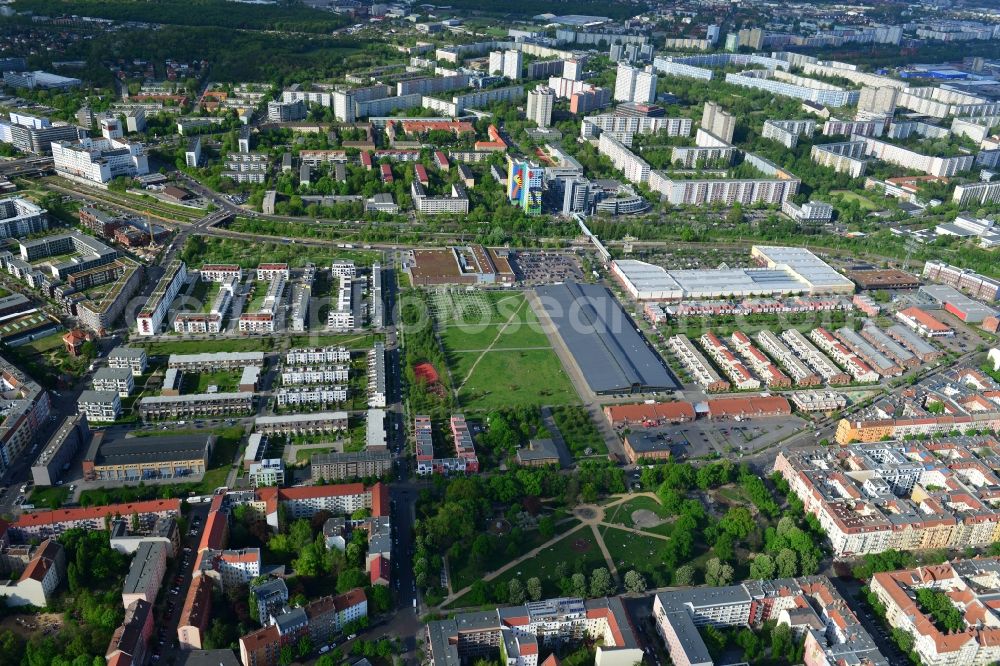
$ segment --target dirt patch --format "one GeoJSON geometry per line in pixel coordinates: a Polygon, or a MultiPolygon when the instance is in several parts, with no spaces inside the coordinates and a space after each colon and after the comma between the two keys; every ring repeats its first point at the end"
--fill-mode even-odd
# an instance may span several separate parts
{"type": "Polygon", "coordinates": [[[0,631],[9,630],[24,638],[30,638],[37,635],[47,635],[58,631],[62,628],[63,620],[61,615],[53,613],[11,615],[0,620],[0,631]]]}
{"type": "Polygon", "coordinates": [[[640,509],[632,512],[631,517],[634,526],[639,529],[656,527],[664,522],[655,512],[645,509],[640,509]]]}
{"type": "Polygon", "coordinates": [[[572,549],[576,552],[581,553],[589,551],[593,546],[593,544],[589,539],[575,539],[572,545],[572,549]]]}

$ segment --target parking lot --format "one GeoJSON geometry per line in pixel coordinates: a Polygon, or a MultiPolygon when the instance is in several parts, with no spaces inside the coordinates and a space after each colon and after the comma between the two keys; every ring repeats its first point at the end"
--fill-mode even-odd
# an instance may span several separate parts
{"type": "Polygon", "coordinates": [[[512,263],[515,271],[519,279],[528,284],[548,284],[572,280],[583,281],[583,273],[577,258],[571,254],[536,251],[534,252],[519,252],[512,263]]]}
{"type": "Polygon", "coordinates": [[[670,445],[672,456],[677,458],[705,456],[715,454],[726,457],[738,458],[768,447],[808,427],[806,420],[793,416],[769,418],[747,419],[740,421],[715,421],[705,420],[682,424],[651,427],[650,432],[663,437],[663,441],[670,445]]]}

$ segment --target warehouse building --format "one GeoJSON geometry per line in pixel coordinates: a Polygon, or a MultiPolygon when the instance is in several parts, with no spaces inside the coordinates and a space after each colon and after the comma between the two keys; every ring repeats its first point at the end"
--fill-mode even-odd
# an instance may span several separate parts
{"type": "Polygon", "coordinates": [[[112,440],[107,437],[107,431],[95,431],[83,462],[84,479],[88,480],[134,482],[142,480],[180,478],[204,473],[216,441],[215,435],[170,435],[143,437],[128,437],[112,440]]]}
{"type": "Polygon", "coordinates": [[[607,289],[600,286],[568,282],[563,284],[538,287],[537,295],[563,342],[568,348],[591,390],[598,394],[627,393],[678,389],[680,385],[667,369],[662,360],[637,331],[636,326],[607,289]]]}
{"type": "Polygon", "coordinates": [[[736,297],[773,296],[802,293],[811,295],[833,293],[851,294],[854,290],[854,284],[808,250],[801,248],[754,246],[750,255],[760,267],[681,270],[670,270],[638,260],[615,260],[612,264],[611,273],[631,296],[638,300],[653,300],[676,301],[684,299],[714,299],[736,297]]]}
{"type": "Polygon", "coordinates": [[[986,318],[997,316],[997,310],[970,298],[953,287],[946,285],[928,285],[920,288],[919,293],[926,296],[946,311],[954,315],[964,322],[969,323],[982,323],[986,318]]]}

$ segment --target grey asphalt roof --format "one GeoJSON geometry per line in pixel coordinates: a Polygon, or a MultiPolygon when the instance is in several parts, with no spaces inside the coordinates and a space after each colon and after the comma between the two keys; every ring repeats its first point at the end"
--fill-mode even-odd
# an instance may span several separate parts
{"type": "Polygon", "coordinates": [[[620,393],[659,389],[676,389],[680,386],[659,357],[637,331],[633,322],[605,287],[568,282],[560,285],[542,286],[536,290],[541,301],[592,390],[596,393],[620,393]]]}
{"type": "Polygon", "coordinates": [[[207,459],[213,435],[169,435],[165,436],[135,437],[113,440],[105,440],[101,437],[94,437],[85,459],[92,460],[98,465],[125,465],[143,463],[182,461],[198,459],[207,459]]]}

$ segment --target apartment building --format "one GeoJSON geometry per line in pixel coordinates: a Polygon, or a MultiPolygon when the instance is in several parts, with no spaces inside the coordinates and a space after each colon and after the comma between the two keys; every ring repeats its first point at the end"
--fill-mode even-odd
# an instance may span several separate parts
{"type": "Polygon", "coordinates": [[[242,281],[243,277],[243,272],[241,267],[236,264],[205,264],[198,270],[198,276],[200,280],[210,282],[228,283],[234,279],[238,282],[242,281]]]}
{"type": "Polygon", "coordinates": [[[851,380],[850,376],[843,371],[815,346],[811,343],[807,337],[796,329],[790,329],[783,332],[780,336],[783,342],[787,344],[792,351],[821,377],[823,381],[832,386],[848,384],[851,380]]]}
{"type": "Polygon", "coordinates": [[[815,145],[811,148],[810,157],[814,163],[831,168],[838,173],[845,173],[854,178],[858,178],[864,175],[867,169],[866,144],[861,140],[853,141],[815,145]]]}
{"type": "Polygon", "coordinates": [[[270,164],[268,155],[263,153],[237,152],[239,153],[229,153],[223,160],[224,169],[221,173],[222,177],[227,177],[239,183],[252,183],[259,184],[265,182],[270,172],[270,164]]]}
{"type": "Polygon", "coordinates": [[[15,607],[28,605],[43,608],[49,607],[57,588],[66,576],[66,558],[64,548],[54,539],[46,539],[39,546],[17,580],[6,580],[0,584],[0,598],[5,599],[6,605],[15,607]]]}
{"type": "Polygon", "coordinates": [[[289,386],[315,384],[336,384],[348,381],[350,369],[348,365],[338,365],[336,366],[301,367],[285,367],[281,373],[282,385],[289,386]]]}
{"type": "Polygon", "coordinates": [[[106,521],[117,516],[128,516],[137,515],[141,528],[149,529],[158,518],[176,516],[180,514],[180,499],[170,499],[89,507],[64,508],[50,511],[39,511],[23,514],[10,525],[11,534],[19,539],[28,540],[35,538],[43,539],[52,536],[57,536],[66,530],[78,528],[90,530],[106,530],[106,521]]]}
{"type": "Polygon", "coordinates": [[[381,476],[392,469],[393,461],[393,454],[387,450],[366,450],[361,452],[314,454],[310,459],[310,478],[315,482],[321,480],[357,479],[381,476]]]}
{"type": "Polygon", "coordinates": [[[953,200],[963,207],[972,204],[976,204],[985,205],[1000,202],[1000,181],[993,182],[965,183],[956,185],[953,195],[953,200]]]}
{"type": "Polygon", "coordinates": [[[892,549],[909,550],[932,548],[958,549],[988,545],[997,539],[1000,517],[988,488],[996,475],[983,458],[983,454],[993,455],[992,442],[982,438],[971,438],[962,442],[942,440],[925,443],[896,441],[848,445],[835,451],[820,447],[780,450],[773,469],[783,476],[808,513],[814,515],[828,536],[835,556],[863,555],[892,549]]]}
{"type": "Polygon", "coordinates": [[[469,201],[467,193],[463,184],[459,183],[452,184],[450,190],[450,196],[432,196],[427,194],[425,187],[414,180],[411,184],[411,196],[414,203],[414,207],[418,213],[431,215],[446,214],[463,214],[468,213],[469,201]]]}
{"type": "Polygon", "coordinates": [[[77,413],[85,415],[89,422],[111,422],[116,420],[121,412],[120,394],[116,391],[106,391],[86,390],[81,393],[77,401],[77,413]]]}
{"type": "Polygon", "coordinates": [[[884,133],[886,126],[886,120],[882,118],[867,120],[845,120],[832,118],[824,122],[822,133],[825,136],[830,136],[843,135],[849,137],[867,137],[880,137],[884,133]]]}
{"type": "Polygon", "coordinates": [[[790,149],[795,149],[801,135],[811,139],[815,132],[816,124],[814,120],[779,120],[769,119],[764,122],[762,136],[775,141],[790,149]]]}
{"type": "Polygon", "coordinates": [[[628,612],[620,597],[586,600],[576,598],[555,598],[487,611],[457,614],[452,618],[429,622],[424,633],[428,664],[442,666],[506,653],[509,663],[521,666],[538,666],[538,655],[542,648],[591,641],[599,642],[595,665],[600,666],[635,663],[644,659],[628,612]]]}
{"type": "Polygon", "coordinates": [[[368,381],[367,385],[368,397],[368,407],[375,408],[385,408],[388,403],[388,396],[386,366],[386,356],[383,342],[375,342],[372,349],[368,353],[368,381]]]}
{"type": "Polygon", "coordinates": [[[1000,562],[995,558],[974,558],[905,570],[875,573],[869,587],[885,609],[886,619],[891,627],[910,636],[920,663],[930,666],[946,666],[960,663],[972,666],[986,666],[1000,661],[1000,625],[991,600],[998,590],[997,580],[1000,575],[1000,562]],[[918,594],[929,591],[943,595],[963,616],[962,626],[956,630],[943,630],[933,615],[920,604],[918,594]]]}
{"type": "Polygon", "coordinates": [[[721,377],[711,364],[686,336],[678,334],[668,339],[668,348],[678,359],[694,381],[700,385],[707,391],[728,391],[731,385],[721,377]]]}
{"type": "Polygon", "coordinates": [[[873,369],[884,377],[898,376],[903,373],[903,368],[876,348],[851,328],[845,326],[838,329],[835,333],[836,337],[853,352],[861,358],[873,369]]]}
{"type": "Polygon", "coordinates": [[[157,541],[144,541],[139,546],[132,561],[124,583],[122,594],[122,600],[124,608],[128,609],[131,604],[137,601],[154,604],[166,573],[167,559],[167,547],[164,543],[157,541]]]}
{"type": "Polygon", "coordinates": [[[33,202],[21,197],[9,197],[0,199],[0,239],[13,238],[20,238],[39,233],[48,229],[48,212],[33,202]]]}
{"type": "Polygon", "coordinates": [[[260,576],[261,566],[261,552],[259,548],[223,549],[204,548],[199,550],[194,569],[193,577],[204,577],[212,580],[224,590],[237,586],[247,585],[254,579],[260,576]]]}
{"type": "Polygon", "coordinates": [[[541,85],[528,92],[527,99],[526,115],[527,119],[533,121],[540,127],[547,127],[551,124],[552,112],[556,96],[555,91],[547,86],[541,85]]]}
{"type": "Polygon", "coordinates": [[[251,487],[278,486],[285,485],[285,468],[284,461],[279,458],[270,458],[268,459],[263,459],[259,462],[251,463],[248,474],[251,487]]]}
{"type": "Polygon", "coordinates": [[[186,264],[179,260],[173,260],[169,264],[154,290],[137,316],[137,332],[141,335],[155,335],[159,333],[171,303],[187,280],[187,271],[186,264]]]}
{"type": "Polygon", "coordinates": [[[615,101],[649,104],[655,101],[656,97],[657,76],[650,67],[643,69],[637,68],[625,63],[618,64],[613,97],[615,101]]]}
{"type": "Polygon", "coordinates": [[[937,177],[952,177],[959,173],[970,170],[975,166],[976,155],[963,155],[952,157],[938,157],[930,155],[926,155],[870,137],[863,138],[865,145],[865,151],[868,156],[908,169],[916,170],[937,177]]]}
{"type": "Polygon", "coordinates": [[[822,351],[828,354],[846,370],[856,382],[863,383],[877,382],[879,378],[879,373],[867,365],[858,355],[851,351],[833,335],[820,326],[810,332],[810,338],[822,351]]]}
{"type": "Polygon", "coordinates": [[[93,374],[93,387],[95,391],[103,392],[108,391],[117,392],[120,397],[128,397],[134,389],[134,379],[131,369],[123,368],[101,367],[93,374]]]}
{"type": "Polygon", "coordinates": [[[757,333],[756,339],[763,351],[778,361],[788,374],[796,386],[816,386],[822,383],[819,375],[794,353],[779,336],[768,330],[763,330],[757,333]]]}
{"type": "Polygon", "coordinates": [[[975,298],[989,302],[1000,300],[1000,280],[990,278],[967,269],[932,260],[926,262],[921,277],[931,281],[951,286],[975,298]]]}
{"type": "Polygon", "coordinates": [[[581,138],[590,140],[597,138],[604,133],[609,133],[614,138],[626,146],[631,146],[634,135],[639,134],[654,134],[663,133],[668,137],[681,136],[690,136],[693,125],[692,120],[688,118],[678,118],[633,116],[621,115],[617,113],[610,113],[585,117],[581,124],[581,138]]]}
{"type": "Polygon", "coordinates": [[[184,602],[178,622],[177,631],[179,647],[184,650],[199,650],[203,648],[204,634],[208,627],[211,615],[213,584],[207,576],[197,576],[192,579],[189,590],[184,602]]]}
{"type": "Polygon", "coordinates": [[[698,630],[709,625],[716,628],[757,626],[770,621],[790,627],[797,638],[803,638],[808,664],[864,664],[868,666],[889,666],[889,662],[828,578],[819,576],[801,578],[753,581],[727,587],[683,589],[655,594],[653,605],[653,619],[657,632],[667,645],[672,663],[678,666],[709,666],[715,662],[698,630]]]}
{"type": "Polygon", "coordinates": [[[116,628],[105,654],[108,664],[114,665],[125,664],[145,664],[148,654],[148,647],[152,637],[154,626],[153,604],[145,601],[139,600],[126,607],[125,617],[122,624],[116,628]]]}
{"type": "Polygon", "coordinates": [[[786,177],[754,179],[710,179],[700,180],[672,179],[667,173],[653,170],[648,176],[649,187],[672,205],[700,205],[714,203],[720,203],[731,206],[737,203],[748,205],[760,203],[779,205],[797,193],[800,182],[796,177],[791,179],[786,177]]]}
{"type": "Polygon", "coordinates": [[[277,416],[266,416],[255,418],[255,431],[264,434],[308,434],[346,430],[348,423],[348,417],[347,412],[337,411],[332,412],[327,411],[303,414],[293,414],[277,416]]]}
{"type": "Polygon", "coordinates": [[[480,471],[479,462],[475,452],[474,443],[465,418],[461,415],[453,415],[449,422],[453,442],[455,449],[455,455],[450,457],[435,455],[430,417],[424,416],[416,416],[414,422],[416,445],[417,475],[463,473],[476,473],[480,471]]]}
{"type": "Polygon", "coordinates": [[[925,363],[929,363],[937,360],[943,356],[943,352],[929,343],[923,338],[908,328],[897,324],[889,327],[886,332],[890,337],[900,343],[913,353],[916,358],[925,363]]]}
{"type": "Polygon", "coordinates": [[[631,182],[639,184],[648,183],[650,176],[650,165],[644,160],[633,153],[622,143],[616,139],[609,133],[601,133],[598,145],[598,153],[607,156],[615,168],[623,172],[624,177],[631,182]]]}
{"type": "Polygon", "coordinates": [[[713,332],[706,332],[699,340],[701,346],[731,380],[734,387],[741,390],[759,389],[761,385],[760,381],[754,377],[746,367],[718,337],[713,332]]]}
{"type": "Polygon", "coordinates": [[[20,113],[10,112],[8,121],[0,121],[0,141],[11,144],[18,150],[25,153],[40,154],[51,152],[51,143],[63,141],[74,142],[86,135],[85,130],[74,125],[63,123],[52,123],[49,119],[36,117],[20,113]]]}
{"type": "Polygon", "coordinates": [[[4,472],[29,449],[48,420],[51,406],[48,392],[15,366],[0,357],[0,386],[4,391],[6,412],[4,420],[0,424],[0,474],[4,472]]]}
{"type": "Polygon", "coordinates": [[[122,315],[132,296],[139,290],[144,274],[142,266],[130,260],[121,259],[117,262],[117,266],[114,273],[115,281],[112,287],[98,301],[86,300],[76,303],[76,314],[82,326],[96,332],[100,335],[105,335],[107,331],[112,329],[114,324],[122,315]]]}
{"type": "Polygon", "coordinates": [[[187,354],[171,354],[168,359],[167,367],[182,372],[208,372],[222,370],[235,370],[247,367],[264,367],[264,352],[218,352],[187,354]]]}
{"type": "Polygon", "coordinates": [[[282,388],[275,392],[276,405],[280,407],[306,405],[322,405],[346,402],[348,395],[348,388],[344,386],[324,386],[316,388],[282,388]]]}
{"type": "Polygon", "coordinates": [[[56,485],[60,480],[79,449],[89,440],[90,432],[85,416],[81,414],[65,417],[56,431],[43,446],[40,452],[31,467],[32,480],[36,486],[42,487],[56,485]]]}
{"type": "Polygon", "coordinates": [[[781,371],[762,351],[755,346],[749,336],[740,331],[735,331],[730,339],[734,349],[748,362],[755,372],[766,384],[768,388],[790,388],[792,383],[790,378],[781,371]]]}
{"type": "Polygon", "coordinates": [[[725,82],[738,86],[762,90],[773,94],[811,102],[833,108],[857,105],[860,91],[847,89],[805,77],[794,75],[777,69],[773,70],[749,70],[737,73],[726,73],[725,82]]]}
{"type": "Polygon", "coordinates": [[[253,413],[253,403],[254,393],[247,391],[240,392],[150,396],[141,398],[138,404],[139,415],[144,421],[166,419],[189,418],[198,418],[208,416],[233,415],[245,415],[253,413]]]}
{"type": "Polygon", "coordinates": [[[879,351],[902,368],[912,369],[921,366],[921,361],[909,349],[898,342],[881,329],[867,321],[860,333],[862,337],[870,343],[879,351]]]}

